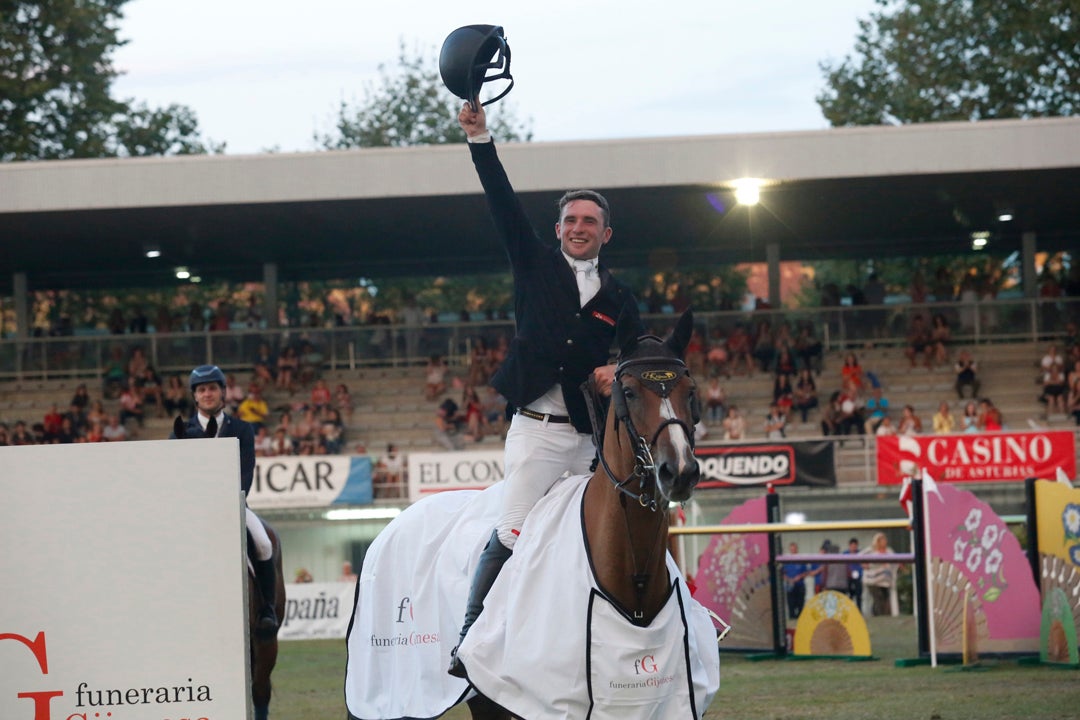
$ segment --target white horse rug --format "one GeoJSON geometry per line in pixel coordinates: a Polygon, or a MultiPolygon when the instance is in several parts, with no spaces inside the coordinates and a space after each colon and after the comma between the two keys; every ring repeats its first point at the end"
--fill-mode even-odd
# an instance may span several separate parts
{"type": "MultiPolygon", "coordinates": [[[[586,475],[560,481],[529,515],[513,553],[487,597],[484,610],[459,651],[476,688],[509,711],[528,720],[569,719],[700,718],[719,686],[719,658],[714,627],[707,613],[689,594],[672,558],[667,558],[673,586],[666,606],[649,627],[637,628],[596,587],[585,548],[581,512],[586,475]]],[[[370,548],[358,584],[357,605],[347,643],[346,701],[351,717],[361,720],[436,718],[469,695],[469,684],[446,673],[451,648],[456,644],[475,563],[496,522],[502,490],[499,484],[482,492],[460,491],[440,494],[421,501],[393,521],[370,548]]]]}

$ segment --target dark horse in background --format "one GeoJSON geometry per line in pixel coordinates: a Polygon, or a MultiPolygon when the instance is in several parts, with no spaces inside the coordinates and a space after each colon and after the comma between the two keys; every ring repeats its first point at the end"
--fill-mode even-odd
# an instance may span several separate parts
{"type": "MultiPolygon", "coordinates": [[[[256,624],[263,601],[253,570],[249,561],[247,582],[248,594],[248,615],[252,699],[255,720],[267,720],[269,716],[269,705],[271,697],[271,675],[276,663],[278,652],[278,643],[277,632],[269,633],[257,631],[256,624]]],[[[272,561],[276,572],[275,597],[274,603],[276,616],[283,622],[286,602],[284,576],[282,570],[282,556],[280,540],[275,530],[265,521],[260,519],[272,543],[273,549],[272,561]]]]}
{"type": "MultiPolygon", "coordinates": [[[[620,355],[609,407],[602,405],[594,387],[587,387],[600,463],[591,477],[565,479],[581,495],[580,509],[548,516],[581,518],[568,535],[576,548],[580,532],[591,561],[593,586],[633,625],[646,629],[662,613],[667,618],[677,594],[695,612],[695,639],[708,634],[708,640],[689,647],[686,658],[704,658],[708,669],[693,680],[705,679],[693,714],[700,718],[720,679],[714,626],[706,619],[703,634],[701,620],[706,612],[680,591],[668,560],[668,503],[689,500],[701,474],[693,449],[693,432],[700,411],[695,386],[682,359],[692,328],[692,315],[685,313],[669,339],[629,336],[628,329],[619,328],[620,355]]],[[[475,513],[488,513],[499,499],[498,485],[480,492],[459,491],[437,494],[411,506],[386,528],[369,551],[358,585],[357,602],[349,632],[346,697],[350,720],[395,719],[436,716],[459,702],[467,701],[472,717],[496,720],[515,716],[483,694],[484,688],[449,676],[445,670],[460,624],[471,564],[492,527],[472,518],[475,513]],[[422,707],[400,698],[426,693],[422,707]],[[437,606],[441,625],[436,626],[432,606],[437,606]]],[[[579,592],[550,577],[507,577],[505,588],[526,587],[527,593],[545,585],[562,594],[579,592]]],[[[503,575],[508,575],[523,546],[545,548],[549,538],[529,534],[528,522],[503,575]]],[[[545,647],[552,630],[538,620],[524,644],[545,647]]],[[[552,701],[561,688],[537,684],[531,691],[542,703],[552,701]]],[[[563,608],[558,606],[546,620],[559,624],[563,608]]],[[[472,675],[467,654],[463,659],[472,683],[485,683],[472,675]]],[[[499,675],[500,667],[490,667],[483,680],[499,675]]],[[[673,643],[685,642],[681,628],[673,643]]],[[[492,609],[492,618],[501,617],[500,609],[492,609]]]]}
{"type": "MultiPolygon", "coordinates": [[[[272,633],[258,632],[256,626],[263,600],[251,561],[255,551],[249,534],[247,541],[248,551],[247,578],[248,610],[247,614],[252,702],[255,720],[268,720],[272,687],[271,675],[276,663],[278,651],[277,630],[272,633]]],[[[280,622],[284,622],[284,614],[286,602],[280,539],[275,530],[266,522],[259,518],[272,544],[273,551],[271,559],[276,572],[275,595],[275,612],[280,622]]],[[[191,433],[180,416],[174,422],[173,439],[205,439],[204,435],[191,433]]]]}

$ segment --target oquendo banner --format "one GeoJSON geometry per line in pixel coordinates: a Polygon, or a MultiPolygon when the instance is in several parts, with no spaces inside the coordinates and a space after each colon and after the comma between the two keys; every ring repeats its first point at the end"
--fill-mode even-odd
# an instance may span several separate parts
{"type": "Polygon", "coordinates": [[[1059,468],[1070,478],[1076,476],[1075,437],[1070,431],[1005,432],[940,435],[890,436],[877,438],[877,468],[878,484],[889,485],[900,484],[904,476],[917,476],[924,468],[936,481],[970,482],[1015,481],[1030,477],[1055,477],[1059,468]]]}
{"type": "Polygon", "coordinates": [[[794,441],[773,443],[746,443],[715,445],[699,445],[695,453],[702,466],[702,477],[698,487],[707,488],[776,485],[793,485],[831,487],[837,485],[833,445],[826,441],[794,441]]]}

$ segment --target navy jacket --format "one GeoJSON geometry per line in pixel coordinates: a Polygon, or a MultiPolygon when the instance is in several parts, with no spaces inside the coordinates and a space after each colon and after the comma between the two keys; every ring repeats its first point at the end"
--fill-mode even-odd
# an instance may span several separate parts
{"type": "MultiPolygon", "coordinates": [[[[226,414],[217,437],[235,437],[239,438],[240,460],[240,484],[246,496],[252,486],[255,464],[254,435],[253,425],[226,414]]],[[[187,438],[201,437],[204,433],[195,413],[187,421],[185,428],[188,432],[187,438]]],[[[176,432],[170,432],[170,439],[176,439],[176,432]]]]}
{"type": "Polygon", "coordinates": [[[571,422],[579,432],[591,433],[591,425],[580,386],[595,368],[608,363],[615,336],[615,324],[623,312],[643,332],[636,300],[629,289],[613,277],[603,264],[599,264],[600,290],[585,306],[581,306],[575,276],[557,243],[543,242],[532,226],[499,160],[493,143],[469,143],[471,155],[483,187],[497,232],[507,252],[513,273],[516,332],[507,355],[490,383],[508,400],[508,409],[526,407],[556,384],[561,386],[571,422]]]}

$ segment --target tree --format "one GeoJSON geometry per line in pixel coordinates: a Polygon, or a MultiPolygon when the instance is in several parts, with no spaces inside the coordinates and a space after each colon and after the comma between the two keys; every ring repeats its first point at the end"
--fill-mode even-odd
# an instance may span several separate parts
{"type": "Polygon", "coordinates": [[[816,99],[832,126],[1064,116],[1076,114],[1080,108],[1080,4],[1075,0],[875,0],[881,10],[860,21],[855,51],[838,64],[820,63],[827,85],[816,99]]]}
{"type": "Polygon", "coordinates": [[[224,150],[201,139],[195,114],[186,107],[173,105],[163,109],[150,109],[145,105],[110,97],[112,83],[119,73],[113,68],[111,54],[124,43],[117,38],[117,22],[122,16],[121,7],[129,0],[48,0],[40,2],[0,0],[0,160],[60,159],[158,154],[185,154],[224,150]]]}
{"type": "MultiPolygon", "coordinates": [[[[465,135],[456,120],[462,101],[451,94],[442,83],[434,58],[416,49],[410,56],[402,40],[396,68],[388,69],[384,63],[379,66],[379,84],[367,83],[362,101],[353,108],[342,100],[331,133],[315,134],[315,143],[326,149],[343,149],[365,147],[408,146],[465,142],[465,135]]],[[[488,124],[493,134],[502,141],[530,141],[532,136],[531,123],[519,123],[513,115],[513,107],[501,102],[488,108],[488,124]]]]}

